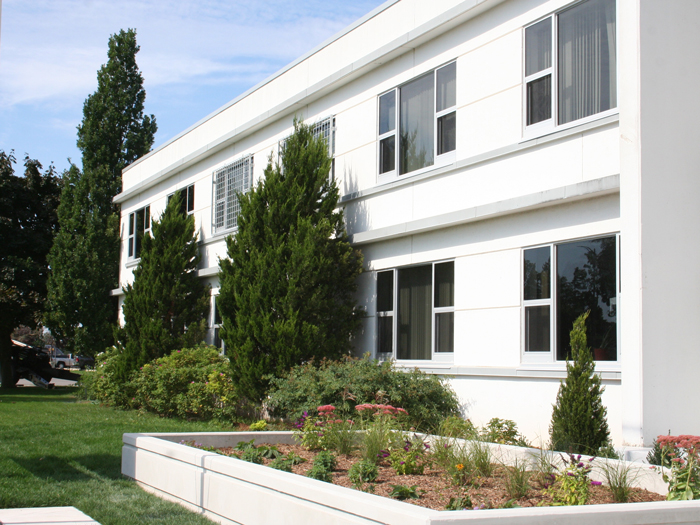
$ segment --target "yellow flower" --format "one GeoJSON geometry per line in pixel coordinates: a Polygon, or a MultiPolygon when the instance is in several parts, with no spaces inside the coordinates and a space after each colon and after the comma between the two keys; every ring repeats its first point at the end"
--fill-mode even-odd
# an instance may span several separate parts
{"type": "Polygon", "coordinates": [[[461,471],[464,467],[464,465],[462,464],[458,464],[457,463],[456,468],[461,471]]]}

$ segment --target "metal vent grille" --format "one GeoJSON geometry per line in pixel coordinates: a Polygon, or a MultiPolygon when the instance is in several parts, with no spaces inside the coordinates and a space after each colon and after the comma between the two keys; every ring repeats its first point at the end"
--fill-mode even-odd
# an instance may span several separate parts
{"type": "Polygon", "coordinates": [[[216,171],[214,175],[214,233],[236,228],[238,215],[240,211],[240,205],[238,199],[238,194],[248,192],[251,186],[253,162],[253,156],[249,155],[216,171]]]}

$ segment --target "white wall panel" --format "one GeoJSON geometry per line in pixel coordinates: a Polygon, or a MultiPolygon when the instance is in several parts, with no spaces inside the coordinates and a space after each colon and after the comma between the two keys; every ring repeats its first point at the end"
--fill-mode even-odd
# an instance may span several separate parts
{"type": "MultiPolygon", "coordinates": [[[[493,308],[477,310],[459,310],[455,312],[455,355],[454,362],[455,366],[478,367],[516,367],[520,365],[520,308],[516,307],[509,308],[493,308]]],[[[469,277],[460,275],[460,280],[469,277]]]]}

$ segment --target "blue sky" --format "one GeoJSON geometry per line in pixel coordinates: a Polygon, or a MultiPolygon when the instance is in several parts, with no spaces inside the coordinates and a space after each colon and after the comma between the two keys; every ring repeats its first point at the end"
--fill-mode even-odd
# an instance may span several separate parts
{"type": "Polygon", "coordinates": [[[155,114],[159,128],[153,147],[160,145],[330,37],[381,4],[384,0],[267,0],[263,2],[236,0],[19,0],[0,0],[1,12],[0,45],[0,150],[14,150],[19,161],[27,154],[47,167],[52,161],[60,173],[68,167],[68,157],[80,166],[80,153],[76,146],[76,128],[82,118],[82,108],[85,98],[96,90],[96,71],[105,63],[109,36],[121,29],[135,28],[140,49],[137,60],[145,81],[147,114],[155,114]]]}

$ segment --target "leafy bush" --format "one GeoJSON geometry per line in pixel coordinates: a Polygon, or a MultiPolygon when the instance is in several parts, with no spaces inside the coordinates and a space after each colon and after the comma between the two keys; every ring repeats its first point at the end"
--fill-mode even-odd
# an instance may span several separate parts
{"type": "Polygon", "coordinates": [[[357,489],[361,488],[366,483],[374,482],[378,476],[378,468],[374,462],[367,460],[363,460],[352,465],[348,471],[348,475],[350,480],[357,489]]]}
{"type": "Polygon", "coordinates": [[[581,505],[585,505],[588,499],[591,485],[599,485],[602,483],[589,480],[589,475],[592,468],[591,462],[595,458],[591,458],[585,462],[581,461],[581,455],[576,456],[569,454],[569,461],[565,463],[565,467],[556,477],[556,484],[546,490],[553,497],[553,505],[558,506],[581,505]]]}
{"type": "MultiPolygon", "coordinates": [[[[414,499],[419,499],[420,495],[417,490],[417,484],[409,487],[402,485],[392,485],[392,489],[389,495],[391,497],[399,500],[414,499]]],[[[426,491],[421,490],[421,494],[426,491]]]]}
{"type": "Polygon", "coordinates": [[[470,497],[467,493],[463,496],[457,497],[451,497],[449,502],[445,508],[445,510],[451,511],[452,510],[464,510],[472,508],[472,502],[470,497]]]}
{"type": "Polygon", "coordinates": [[[260,420],[251,424],[249,428],[252,431],[262,431],[266,430],[267,426],[267,422],[264,420],[260,420]]]}
{"type": "Polygon", "coordinates": [[[295,439],[301,442],[304,447],[310,450],[334,450],[340,454],[350,454],[355,447],[356,437],[353,426],[353,421],[341,419],[335,414],[335,407],[330,404],[317,407],[318,417],[311,416],[305,411],[296,424],[295,439]]]}
{"type": "Polygon", "coordinates": [[[84,397],[119,407],[145,410],[162,416],[204,420],[212,419],[235,420],[240,407],[230,376],[228,359],[220,354],[215,347],[200,345],[193,348],[182,349],[145,365],[139,370],[133,372],[125,384],[120,384],[117,378],[120,368],[119,361],[125,357],[116,349],[98,356],[95,374],[84,374],[81,382],[84,397]]]}
{"type": "Polygon", "coordinates": [[[671,501],[684,500],[700,500],[700,436],[686,435],[674,436],[657,436],[657,441],[662,448],[664,453],[672,457],[670,465],[670,473],[662,472],[662,477],[669,485],[667,500],[671,501]]]}
{"type": "Polygon", "coordinates": [[[473,423],[468,419],[464,419],[458,416],[449,416],[442,421],[437,429],[437,433],[439,436],[465,439],[475,439],[479,436],[477,430],[473,423]]]}
{"type": "Polygon", "coordinates": [[[518,432],[515,421],[496,418],[492,418],[485,427],[480,430],[480,438],[485,441],[493,443],[529,447],[530,443],[518,432]]]}
{"type": "Polygon", "coordinates": [[[318,453],[314,460],[312,468],[307,473],[307,477],[330,483],[332,483],[332,471],[336,465],[336,459],[334,455],[327,451],[323,451],[318,453]]]}
{"type": "Polygon", "coordinates": [[[405,371],[394,368],[393,363],[388,361],[382,363],[368,358],[360,359],[347,357],[337,361],[323,360],[319,362],[310,362],[293,368],[282,377],[271,379],[268,406],[276,415],[292,419],[299,419],[304,411],[309,412],[321,405],[335,405],[340,413],[350,415],[357,404],[377,402],[403,407],[408,413],[410,424],[418,429],[429,430],[435,429],[445,417],[459,415],[459,404],[455,393],[442,378],[415,370],[405,371]]]}

